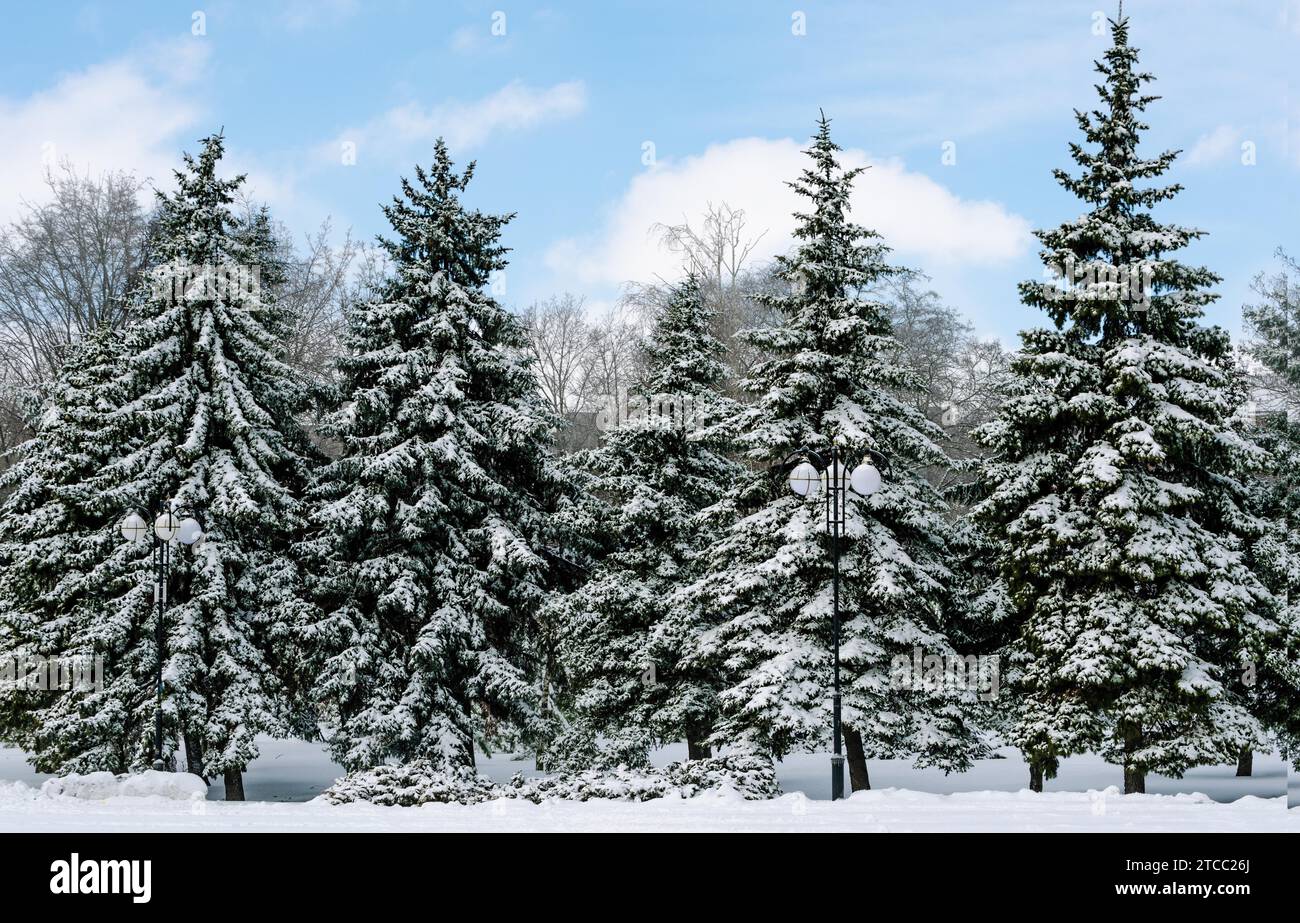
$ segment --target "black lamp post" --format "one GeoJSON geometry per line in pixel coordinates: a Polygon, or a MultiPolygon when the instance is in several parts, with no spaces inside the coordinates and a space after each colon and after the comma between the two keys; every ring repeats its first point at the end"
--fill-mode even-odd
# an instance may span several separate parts
{"type": "Polygon", "coordinates": [[[162,707],[163,703],[164,621],[167,607],[172,545],[178,543],[191,546],[203,539],[202,526],[189,509],[180,505],[177,500],[168,500],[157,505],[151,512],[153,519],[152,527],[136,512],[129,512],[120,525],[120,531],[128,541],[137,542],[152,534],[153,545],[155,618],[156,666],[155,756],[153,768],[160,771],[165,768],[163,756],[162,707]]]}
{"type": "MultiPolygon", "coordinates": [[[[844,760],[842,744],[840,665],[839,561],[840,556],[839,539],[844,522],[848,486],[862,496],[869,496],[881,488],[881,471],[868,462],[861,463],[848,475],[845,470],[842,451],[838,441],[832,443],[829,453],[825,455],[803,446],[786,459],[781,468],[788,471],[788,485],[797,496],[813,499],[825,492],[827,530],[831,537],[833,604],[832,620],[833,652],[833,705],[831,798],[835,800],[844,798],[844,760]]],[[[883,456],[868,449],[871,455],[883,463],[883,456]]]]}

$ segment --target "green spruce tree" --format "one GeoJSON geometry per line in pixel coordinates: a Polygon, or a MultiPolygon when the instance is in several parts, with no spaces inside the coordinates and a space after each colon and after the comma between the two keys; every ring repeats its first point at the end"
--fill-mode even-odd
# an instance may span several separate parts
{"type": "Polygon", "coordinates": [[[1263,526],[1246,508],[1247,482],[1265,461],[1262,451],[1236,434],[1230,418],[1240,400],[1226,333],[1199,323],[1217,278],[1210,270],[1181,263],[1175,255],[1202,232],[1156,221],[1153,208],[1177,195],[1180,186],[1153,184],[1174,162],[1176,151],[1148,157],[1139,153],[1143,111],[1151,102],[1123,19],[1112,23],[1112,44],[1100,63],[1099,108],[1075,114],[1084,140],[1069,147],[1080,174],[1055,170],[1057,181],[1087,207],[1083,216],[1038,233],[1044,264],[1060,278],[1021,284],[1022,301],[1049,314],[1055,327],[1027,331],[1015,366],[1017,389],[981,437],[992,453],[984,472],[989,493],[975,513],[1000,540],[998,565],[1021,628],[1012,649],[1018,695],[1013,740],[1026,754],[1036,788],[1066,755],[1094,750],[1124,768],[1125,792],[1142,792],[1148,771],[1177,775],[1196,764],[1228,761],[1261,736],[1260,724],[1250,711],[1244,679],[1274,663],[1279,628],[1275,598],[1251,570],[1246,544],[1263,526]]]}
{"type": "Polygon", "coordinates": [[[152,266],[124,339],[123,402],[113,416],[126,432],[125,448],[104,468],[109,495],[117,506],[142,508],[171,501],[198,514],[206,539],[189,554],[174,548],[171,602],[164,628],[164,715],[168,750],[183,740],[190,771],[224,777],[227,799],[242,799],[242,771],[257,754],[256,734],[288,734],[297,726],[288,704],[301,591],[288,555],[304,524],[301,500],[316,455],[294,414],[304,392],[298,378],[281,360],[280,315],[273,290],[264,283],[261,261],[268,255],[253,227],[237,218],[232,206],[244,177],[217,177],[225,140],[216,134],[203,140],[199,156],[186,155],[172,194],[160,193],[152,266]]]}
{"type": "Polygon", "coordinates": [[[117,528],[123,513],[105,498],[103,470],[121,444],[123,428],[111,418],[120,401],[120,348],[117,330],[97,329],[74,347],[55,382],[37,436],[19,448],[17,462],[0,476],[0,651],[7,681],[0,686],[0,714],[4,739],[26,751],[38,772],[126,771],[150,763],[153,752],[154,676],[153,607],[147,551],[125,542],[117,528]]]}
{"type": "MultiPolygon", "coordinates": [[[[1246,351],[1261,372],[1254,379],[1261,405],[1250,436],[1268,453],[1269,461],[1264,474],[1253,482],[1251,496],[1253,509],[1267,525],[1253,546],[1255,567],[1282,607],[1282,621],[1290,636],[1290,643],[1277,645],[1296,672],[1300,670],[1300,263],[1279,250],[1283,270],[1271,276],[1261,274],[1252,285],[1259,299],[1243,308],[1243,316],[1251,337],[1246,351]]],[[[1292,673],[1289,681],[1270,687],[1261,682],[1251,691],[1259,714],[1273,732],[1285,754],[1300,768],[1300,702],[1294,693],[1300,682],[1292,673]]],[[[1244,750],[1239,761],[1239,774],[1250,774],[1250,750],[1244,750]]]]}
{"type": "Polygon", "coordinates": [[[380,239],[392,266],[384,296],[351,309],[340,373],[346,402],[331,427],[344,453],[324,471],[315,496],[312,539],[308,547],[321,614],[306,633],[320,671],[315,696],[329,709],[331,753],[348,769],[368,768],[390,760],[426,760],[440,768],[473,766],[475,748],[540,734],[536,615],[548,599],[550,507],[563,485],[550,450],[555,424],[538,395],[524,355],[525,334],[518,320],[491,297],[488,278],[507,264],[499,233],[511,216],[487,215],[461,204],[474,167],[456,173],[444,143],[437,142],[431,169],[420,168],[384,212],[396,236],[380,239]]]}
{"type": "Polygon", "coordinates": [[[603,555],[589,581],[557,602],[557,619],[563,626],[562,660],[567,681],[574,690],[572,723],[558,746],[561,763],[647,766],[651,747],[685,739],[689,758],[705,757],[717,709],[715,684],[710,673],[686,667],[681,655],[691,642],[693,621],[674,590],[694,579],[717,530],[709,516],[742,469],[726,455],[727,426],[738,408],[717,391],[725,377],[725,347],[709,332],[712,320],[696,277],[691,276],[671,290],[644,351],[644,373],[632,390],[636,412],[605,434],[599,448],[578,453],[567,462],[583,478],[588,500],[578,512],[603,555]]]}
{"type": "Polygon", "coordinates": [[[699,626],[687,661],[694,669],[716,671],[723,685],[713,743],[783,755],[797,749],[828,748],[831,725],[832,576],[824,504],[795,497],[775,470],[802,447],[824,454],[838,443],[851,470],[860,460],[883,455],[888,464],[884,487],[868,498],[849,491],[842,540],[840,603],[843,619],[843,717],[853,789],[869,788],[866,758],[916,757],[918,764],[962,769],[977,750],[968,720],[967,692],[942,683],[911,682],[895,672],[896,659],[956,656],[948,634],[956,613],[953,530],[945,503],[924,476],[924,468],[949,463],[937,443],[941,433],[903,396],[921,385],[899,361],[900,345],[892,334],[886,306],[872,294],[899,271],[885,263],[886,248],[877,234],[849,221],[849,194],[860,169],[841,169],[827,119],[823,118],[808,153],[811,163],[791,186],[807,203],[807,211],[796,213],[796,249],[778,260],[778,273],[790,291],[765,299],[784,322],[742,334],[764,356],[743,385],[755,398],[739,417],[738,444],[753,468],[726,497],[733,521],[710,553],[707,573],[687,590],[699,626]]]}

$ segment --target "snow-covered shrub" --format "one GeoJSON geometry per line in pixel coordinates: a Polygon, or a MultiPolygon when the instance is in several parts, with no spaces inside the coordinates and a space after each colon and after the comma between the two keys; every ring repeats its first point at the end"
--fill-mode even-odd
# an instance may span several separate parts
{"type": "Polygon", "coordinates": [[[574,774],[590,770],[609,772],[620,769],[638,770],[649,767],[648,754],[644,741],[635,730],[613,737],[599,737],[590,731],[590,721],[571,725],[551,742],[546,753],[546,770],[551,773],[574,774]]]}
{"type": "Polygon", "coordinates": [[[758,800],[778,797],[782,794],[776,778],[775,764],[771,759],[757,755],[745,754],[686,761],[672,764],[665,769],[685,797],[726,786],[734,789],[748,800],[758,800]]]}
{"type": "Polygon", "coordinates": [[[114,774],[103,770],[83,775],[74,773],[48,780],[41,786],[41,794],[47,796],[60,796],[94,800],[101,800],[113,797],[156,797],[185,801],[206,799],[208,785],[202,778],[192,774],[147,770],[140,773],[114,774]]]}
{"type": "Polygon", "coordinates": [[[519,774],[511,781],[510,796],[538,803],[547,799],[574,800],[606,799],[643,801],[666,797],[689,798],[710,791],[733,789],[746,799],[755,800],[777,797],[780,793],[772,761],[758,756],[730,756],[674,763],[662,768],[630,769],[626,767],[568,772],[526,781],[519,774]]]}
{"type": "Polygon", "coordinates": [[[319,797],[333,805],[359,801],[388,806],[410,806],[428,803],[451,803],[472,804],[496,798],[498,793],[491,781],[479,775],[471,767],[436,768],[429,761],[417,760],[405,765],[387,765],[349,774],[336,782],[319,797]]]}
{"type": "Polygon", "coordinates": [[[643,801],[661,798],[676,792],[658,770],[620,767],[611,769],[591,769],[579,771],[569,771],[534,779],[525,780],[518,773],[512,780],[508,796],[538,803],[550,799],[580,801],[603,799],[643,801]]]}
{"type": "Polygon", "coordinates": [[[539,803],[548,799],[583,801],[594,799],[644,801],[667,797],[690,798],[710,791],[733,790],[749,801],[780,796],[773,761],[748,754],[674,763],[664,768],[614,768],[564,772],[530,780],[517,773],[508,785],[498,786],[469,767],[438,769],[425,760],[401,766],[387,765],[346,775],[319,796],[329,804],[360,802],[389,806],[411,806],[429,803],[474,804],[498,798],[513,798],[539,803]]]}

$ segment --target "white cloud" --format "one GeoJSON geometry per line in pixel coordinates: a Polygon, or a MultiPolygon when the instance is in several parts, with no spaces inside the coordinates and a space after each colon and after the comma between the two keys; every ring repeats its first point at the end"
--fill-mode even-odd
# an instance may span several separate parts
{"type": "MultiPolygon", "coordinates": [[[[804,206],[784,181],[795,178],[808,162],[800,144],[791,139],[744,138],[710,146],[702,154],[660,164],[637,176],[608,212],[602,229],[588,237],[561,239],[545,255],[549,268],[580,285],[620,284],[627,281],[675,277],[679,271],[677,257],[657,245],[649,230],[656,223],[678,223],[685,217],[697,223],[709,201],[744,209],[750,232],[767,231],[754,255],[763,259],[788,250],[792,243],[793,211],[804,206]]],[[[920,269],[986,265],[1014,260],[1028,250],[1031,223],[995,202],[963,199],[924,174],[908,171],[899,160],[871,160],[863,150],[841,151],[842,166],[871,166],[857,180],[851,206],[853,220],[880,232],[904,264],[911,260],[920,269]]]]}
{"type": "Polygon", "coordinates": [[[43,178],[49,165],[66,160],[82,171],[126,170],[165,184],[178,160],[179,149],[189,142],[204,113],[193,87],[207,64],[207,42],[189,37],[156,47],[63,76],[47,88],[21,99],[0,97],[0,169],[0,220],[13,218],[23,200],[44,197],[43,178]]]}
{"type": "Polygon", "coordinates": [[[328,159],[337,161],[340,145],[346,142],[356,143],[358,157],[405,158],[411,147],[442,136],[454,151],[482,145],[493,134],[527,129],[545,121],[575,117],[586,109],[586,88],[581,81],[566,82],[538,89],[518,81],[513,81],[496,92],[473,102],[448,102],[426,108],[414,102],[389,109],[363,126],[343,132],[323,153],[328,159]]]}
{"type": "MultiPolygon", "coordinates": [[[[204,37],[189,37],[146,47],[134,53],[63,76],[47,88],[21,99],[0,98],[0,135],[8,142],[0,147],[0,222],[15,219],[25,201],[42,201],[49,195],[44,180],[47,168],[67,161],[79,172],[95,175],[108,171],[127,171],[148,182],[142,193],[142,205],[152,205],[152,188],[171,189],[174,170],[180,167],[182,151],[196,152],[199,139],[221,126],[201,102],[201,89],[208,73],[210,43],[204,37]]],[[[238,138],[227,135],[226,158],[221,169],[224,175],[247,174],[246,191],[257,200],[275,205],[278,217],[301,217],[310,224],[320,220],[323,205],[304,196],[292,158],[278,165],[265,162],[240,147],[238,138]]]]}
{"type": "Polygon", "coordinates": [[[1185,157],[1185,163],[1190,166],[1204,166],[1224,160],[1239,153],[1239,142],[1240,132],[1232,125],[1222,124],[1198,138],[1185,157]]]}

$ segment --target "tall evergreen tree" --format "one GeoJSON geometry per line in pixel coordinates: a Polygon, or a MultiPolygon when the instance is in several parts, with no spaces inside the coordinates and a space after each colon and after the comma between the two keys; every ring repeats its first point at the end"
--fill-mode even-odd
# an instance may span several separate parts
{"type": "MultiPolygon", "coordinates": [[[[1256,382],[1267,405],[1251,435],[1269,454],[1268,468],[1252,487],[1253,509],[1268,525],[1253,547],[1257,569],[1283,608],[1283,622],[1291,634],[1291,660],[1300,670],[1300,263],[1279,250],[1283,270],[1272,276],[1259,275],[1253,286],[1260,299],[1244,307],[1243,316],[1252,337],[1246,352],[1264,371],[1256,382]]],[[[1292,760],[1300,769],[1300,704],[1286,687],[1269,689],[1261,685],[1253,690],[1255,700],[1292,760]]],[[[1249,751],[1244,752],[1238,766],[1243,775],[1250,770],[1249,751]]]]}
{"type": "Polygon", "coordinates": [[[154,679],[153,608],[147,550],[125,543],[117,528],[123,512],[105,500],[103,470],[122,441],[123,428],[111,418],[120,401],[118,333],[106,328],[93,332],[74,348],[52,387],[51,399],[36,437],[20,448],[18,461],[0,476],[0,649],[8,681],[0,686],[0,716],[5,740],[25,750],[39,772],[123,771],[150,763],[153,750],[154,679]]]}
{"type": "Polygon", "coordinates": [[[293,725],[285,703],[300,590],[286,556],[303,523],[301,499],[315,453],[292,413],[303,388],[282,360],[274,293],[260,282],[264,250],[231,208],[243,178],[220,179],[216,172],[223,153],[222,136],[204,138],[199,156],[185,155],[174,194],[160,194],[153,266],[124,339],[123,403],[113,415],[128,431],[128,448],[105,467],[109,495],[122,507],[174,501],[199,513],[206,539],[192,555],[174,552],[172,600],[165,627],[164,712],[168,740],[183,739],[190,771],[225,776],[227,798],[242,799],[242,769],[257,755],[256,733],[287,734],[293,725]]]}
{"type": "Polygon", "coordinates": [[[1249,548],[1252,568],[1277,600],[1279,630],[1272,642],[1273,660],[1246,683],[1247,705],[1263,725],[1269,737],[1244,746],[1238,757],[1238,775],[1252,775],[1253,749],[1261,745],[1270,750],[1275,745],[1300,768],[1300,475],[1300,422],[1288,418],[1284,413],[1267,415],[1247,432],[1268,454],[1267,468],[1250,483],[1249,509],[1264,522],[1263,531],[1254,536],[1249,548]]]}
{"type": "Polygon", "coordinates": [[[1146,772],[1180,774],[1194,764],[1229,760],[1262,736],[1241,680],[1255,670],[1278,670],[1276,602],[1249,567],[1246,544],[1262,525],[1245,507],[1246,480],[1264,461],[1261,449],[1238,436],[1229,419],[1240,400],[1225,332],[1198,323],[1218,278],[1207,269],[1184,265],[1174,255],[1202,232],[1155,221],[1153,207],[1177,195],[1178,185],[1151,185],[1174,161],[1177,151],[1144,158],[1138,151],[1143,111],[1155,98],[1141,90],[1151,77],[1137,69],[1137,51],[1128,44],[1128,20],[1112,22],[1112,44],[1098,64],[1100,107],[1075,114],[1084,140],[1069,146],[1080,175],[1055,170],[1056,180],[1088,207],[1082,217],[1038,233],[1043,263],[1067,281],[1028,281],[1019,286],[1024,304],[1047,311],[1055,328],[1027,331],[1016,363],[1017,391],[981,436],[993,453],[985,472],[990,493],[975,512],[1002,540],[1001,574],[1021,621],[1015,742],[1028,756],[1037,786],[1065,755],[1093,750],[1124,767],[1125,791],[1143,791],[1146,772]]]}
{"type": "Polygon", "coordinates": [[[560,748],[568,762],[647,765],[651,746],[686,739],[690,758],[704,757],[716,712],[716,689],[711,676],[681,663],[694,623],[673,591],[698,576],[699,565],[717,533],[708,512],[721,500],[742,469],[726,455],[726,426],[738,408],[717,391],[725,376],[725,347],[709,332],[713,319],[694,275],[672,288],[644,351],[644,373],[632,390],[642,410],[605,434],[601,447],[576,454],[568,462],[585,480],[590,511],[581,511],[606,553],[588,582],[556,605],[563,630],[562,658],[567,682],[575,689],[574,720],[560,748]]]}
{"type": "Polygon", "coordinates": [[[335,712],[331,741],[333,757],[350,769],[424,758],[439,766],[473,765],[475,744],[491,747],[507,730],[529,736],[538,730],[534,618],[548,595],[547,508],[562,484],[549,451],[555,423],[541,401],[524,355],[525,335],[519,321],[489,295],[489,276],[506,265],[500,232],[511,216],[486,215],[461,204],[474,165],[457,174],[441,139],[429,170],[417,166],[415,182],[402,180],[402,194],[383,210],[396,236],[379,239],[392,264],[384,297],[352,308],[340,372],[347,404],[332,424],[344,454],[325,470],[317,490],[310,554],[322,613],[307,635],[320,663],[317,697],[335,712]]]}
{"type": "Polygon", "coordinates": [[[894,657],[955,656],[947,631],[955,612],[952,532],[944,502],[921,473],[925,466],[946,464],[938,429],[901,396],[921,385],[899,361],[900,345],[891,332],[887,307],[870,294],[897,271],[885,263],[886,248],[877,234],[849,221],[849,195],[860,169],[841,170],[824,116],[808,152],[811,163],[791,187],[808,202],[808,211],[796,214],[796,250],[779,260],[778,273],[791,291],[766,298],[784,322],[744,333],[745,340],[767,356],[742,385],[756,397],[739,418],[739,445],[754,468],[726,498],[735,521],[710,553],[708,572],[687,591],[701,626],[688,663],[724,677],[714,743],[756,748],[781,755],[797,748],[827,747],[831,723],[831,559],[828,554],[824,503],[801,500],[772,469],[802,447],[825,453],[837,441],[851,467],[874,451],[889,459],[884,488],[866,499],[848,491],[841,566],[842,579],[844,724],[853,788],[868,788],[866,758],[916,757],[919,764],[961,768],[975,750],[962,691],[942,683],[905,683],[892,673],[894,657]]]}

